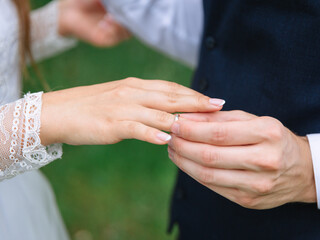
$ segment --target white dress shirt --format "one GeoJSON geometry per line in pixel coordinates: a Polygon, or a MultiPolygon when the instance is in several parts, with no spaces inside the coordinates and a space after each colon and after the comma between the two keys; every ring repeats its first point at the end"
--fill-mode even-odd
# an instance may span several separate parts
{"type": "MultiPolygon", "coordinates": [[[[115,19],[126,27],[143,41],[149,45],[172,57],[185,63],[194,68],[197,63],[203,28],[203,21],[204,17],[202,0],[103,0],[104,4],[115,19]]],[[[318,207],[320,209],[320,134],[308,135],[312,156],[317,193],[318,207]]]]}

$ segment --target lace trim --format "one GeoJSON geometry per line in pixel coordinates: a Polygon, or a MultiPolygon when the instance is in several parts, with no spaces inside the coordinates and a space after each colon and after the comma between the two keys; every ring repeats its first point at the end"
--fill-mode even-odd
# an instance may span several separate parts
{"type": "Polygon", "coordinates": [[[9,139],[9,132],[5,129],[4,124],[4,118],[6,114],[8,111],[8,107],[6,104],[5,106],[1,106],[0,109],[0,133],[2,133],[2,135],[5,135],[0,138],[1,142],[3,142],[3,144],[6,144],[9,139]]]}
{"type": "Polygon", "coordinates": [[[62,154],[61,148],[61,144],[54,144],[48,147],[42,146],[40,139],[40,128],[41,124],[40,122],[42,103],[42,92],[34,94],[27,93],[25,96],[26,103],[24,108],[25,120],[25,127],[26,131],[23,149],[23,155],[25,159],[34,164],[38,164],[42,166],[47,164],[52,161],[58,158],[61,158],[62,154]]]}
{"type": "Polygon", "coordinates": [[[18,134],[20,119],[19,119],[22,106],[22,100],[17,100],[19,101],[16,101],[15,107],[13,115],[14,117],[12,125],[11,143],[10,150],[10,154],[9,159],[17,163],[19,162],[19,159],[15,157],[16,155],[16,147],[18,144],[18,134]]]}
{"type": "MultiPolygon", "coordinates": [[[[62,154],[62,144],[54,144],[46,147],[41,144],[40,137],[42,98],[42,92],[33,94],[27,93],[23,99],[16,101],[14,105],[11,139],[9,159],[2,158],[2,169],[0,169],[0,179],[13,177],[23,172],[39,168],[51,162],[56,159],[61,158],[62,154]]],[[[4,118],[5,114],[1,113],[0,118],[4,118]]],[[[8,108],[8,105],[1,107],[1,109],[8,108]]]]}

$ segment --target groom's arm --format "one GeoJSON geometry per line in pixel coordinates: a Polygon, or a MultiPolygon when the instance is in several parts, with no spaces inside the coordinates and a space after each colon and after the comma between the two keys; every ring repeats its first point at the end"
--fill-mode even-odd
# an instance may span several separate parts
{"type": "Polygon", "coordinates": [[[203,10],[202,1],[196,0],[152,0],[148,1],[142,0],[103,0],[106,7],[116,20],[125,26],[133,33],[146,43],[176,59],[185,63],[190,66],[195,67],[197,63],[199,49],[202,35],[203,23],[203,10]]]}

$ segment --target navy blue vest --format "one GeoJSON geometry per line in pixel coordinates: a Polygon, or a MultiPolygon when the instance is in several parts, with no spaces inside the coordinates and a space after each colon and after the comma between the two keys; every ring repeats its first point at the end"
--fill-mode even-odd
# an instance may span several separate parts
{"type": "MultiPolygon", "coordinates": [[[[320,133],[320,0],[204,0],[205,25],[199,64],[193,83],[193,88],[209,96],[226,99],[227,103],[224,110],[240,109],[260,116],[264,115],[277,118],[286,126],[297,134],[320,133]]],[[[171,226],[176,223],[180,230],[180,239],[184,240],[243,239],[247,240],[282,239],[298,240],[320,239],[320,213],[315,204],[292,203],[273,209],[260,211],[246,209],[235,204],[204,187],[180,171],[173,197],[171,215],[171,226]]]]}

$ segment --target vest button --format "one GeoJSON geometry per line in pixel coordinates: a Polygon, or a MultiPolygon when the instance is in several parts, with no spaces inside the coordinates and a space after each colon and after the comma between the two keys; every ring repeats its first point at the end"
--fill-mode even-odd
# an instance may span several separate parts
{"type": "Polygon", "coordinates": [[[202,92],[206,91],[208,89],[209,85],[208,79],[204,77],[202,78],[200,78],[199,85],[199,90],[202,92]]]}
{"type": "Polygon", "coordinates": [[[208,36],[210,37],[207,37],[205,41],[205,46],[206,44],[207,49],[211,50],[216,46],[216,42],[214,38],[212,36],[208,36]]]}

